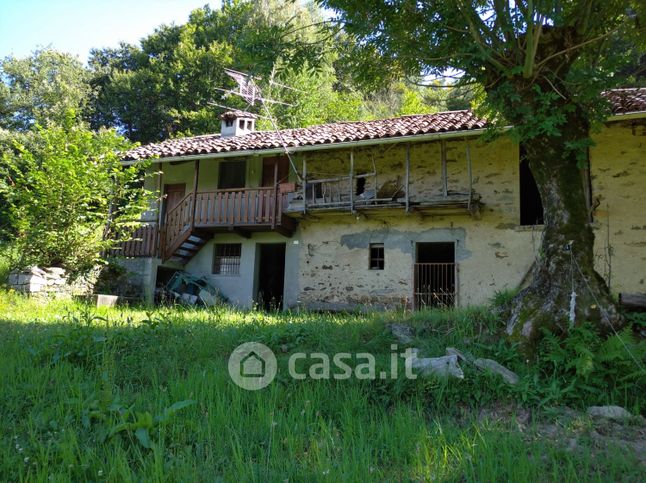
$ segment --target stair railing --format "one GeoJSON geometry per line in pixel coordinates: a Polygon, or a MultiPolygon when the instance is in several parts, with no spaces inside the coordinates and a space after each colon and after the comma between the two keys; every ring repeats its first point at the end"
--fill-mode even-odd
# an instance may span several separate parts
{"type": "Polygon", "coordinates": [[[193,215],[194,205],[193,200],[194,196],[193,193],[189,193],[174,207],[166,213],[164,228],[162,233],[163,237],[163,259],[169,259],[176,247],[177,244],[191,229],[194,217],[193,215]]]}

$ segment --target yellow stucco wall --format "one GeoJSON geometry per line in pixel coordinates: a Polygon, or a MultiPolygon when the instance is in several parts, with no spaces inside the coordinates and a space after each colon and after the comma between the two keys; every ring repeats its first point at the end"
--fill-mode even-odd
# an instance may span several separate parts
{"type": "Polygon", "coordinates": [[[595,134],[593,138],[596,144],[591,150],[590,158],[593,205],[598,205],[594,213],[595,231],[595,252],[597,263],[597,269],[610,283],[611,290],[616,293],[625,292],[633,293],[646,291],[646,120],[609,123],[600,133],[595,134]]]}
{"type": "MultiPolygon", "coordinates": [[[[466,213],[460,214],[406,213],[401,209],[362,215],[328,215],[313,213],[300,223],[298,235],[301,241],[299,302],[305,305],[315,305],[321,302],[334,306],[357,303],[395,305],[410,304],[413,291],[413,265],[415,258],[415,242],[455,242],[458,267],[458,301],[460,305],[482,304],[498,290],[515,287],[520,283],[530,267],[540,240],[538,232],[519,226],[518,179],[518,147],[506,137],[493,142],[470,141],[474,190],[480,194],[485,205],[479,220],[466,213]],[[385,243],[385,269],[380,271],[369,270],[369,243],[385,243]]],[[[411,149],[411,200],[419,200],[442,193],[440,147],[438,142],[414,144],[411,149]]],[[[404,176],[405,146],[389,146],[355,152],[355,165],[371,169],[374,158],[381,181],[404,176]]],[[[447,146],[447,165],[450,190],[466,191],[468,184],[465,141],[448,141],[447,146]]],[[[332,166],[344,172],[349,162],[349,153],[337,152],[332,155],[323,152],[308,155],[308,172],[332,174],[332,166]]]]}
{"type": "MultiPolygon", "coordinates": [[[[486,303],[497,291],[519,287],[535,259],[540,242],[540,227],[520,227],[518,146],[505,136],[492,142],[470,140],[473,188],[484,203],[479,219],[465,213],[416,212],[406,213],[403,209],[377,210],[364,214],[312,212],[302,220],[290,242],[290,298],[299,305],[340,307],[360,303],[392,306],[411,303],[416,242],[455,242],[458,267],[458,303],[462,306],[486,303]],[[369,243],[383,243],[385,247],[385,270],[369,270],[369,243]]],[[[646,129],[643,120],[635,123],[612,123],[593,136],[597,144],[591,151],[592,197],[599,204],[594,214],[596,239],[595,249],[599,272],[606,277],[611,267],[611,290],[644,293],[646,273],[646,167],[645,153],[646,129]]],[[[440,142],[412,143],[410,189],[411,201],[420,201],[442,194],[440,142]]],[[[370,172],[376,166],[379,186],[388,180],[404,180],[406,145],[387,145],[354,150],[355,172],[370,172]]],[[[338,176],[349,172],[349,150],[327,150],[293,156],[300,168],[306,155],[309,176],[322,177],[338,176]]],[[[465,140],[447,141],[448,190],[466,192],[469,184],[465,140]]],[[[163,165],[163,184],[185,182],[188,190],[192,186],[194,163],[163,165]]],[[[217,186],[218,160],[203,160],[201,164],[199,190],[212,190],[217,186]]],[[[247,158],[247,187],[257,186],[261,177],[262,157],[247,158]]],[[[188,266],[189,270],[202,273],[208,270],[212,261],[210,255],[199,255],[188,266]],[[206,268],[198,266],[201,259],[206,268]]],[[[365,190],[375,190],[373,179],[369,179],[365,190]]],[[[244,243],[253,243],[256,235],[244,243]]]]}

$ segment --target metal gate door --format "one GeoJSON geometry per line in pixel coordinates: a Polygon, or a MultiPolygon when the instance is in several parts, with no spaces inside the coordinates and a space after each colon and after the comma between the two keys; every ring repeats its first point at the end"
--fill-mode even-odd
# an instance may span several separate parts
{"type": "Polygon", "coordinates": [[[439,307],[443,308],[455,306],[456,298],[456,272],[457,268],[455,263],[414,263],[414,295],[415,309],[419,309],[435,307],[439,307]]]}

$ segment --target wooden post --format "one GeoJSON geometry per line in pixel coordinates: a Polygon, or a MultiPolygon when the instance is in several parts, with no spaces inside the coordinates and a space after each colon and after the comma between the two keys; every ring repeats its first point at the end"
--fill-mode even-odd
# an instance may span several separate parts
{"type": "Polygon", "coordinates": [[[471,206],[472,192],[472,164],[470,150],[470,145],[467,139],[466,150],[467,163],[468,179],[469,184],[468,193],[468,209],[470,210],[471,206]]]}
{"type": "Polygon", "coordinates": [[[191,230],[195,227],[196,207],[197,195],[199,176],[200,164],[200,160],[198,159],[195,161],[194,178],[193,197],[191,211],[192,215],[191,220],[191,230]]]}
{"type": "Polygon", "coordinates": [[[447,163],[446,154],[447,156],[446,149],[446,141],[442,140],[440,145],[441,149],[441,156],[442,172],[443,194],[444,198],[448,196],[448,184],[447,163]]]}
{"type": "Polygon", "coordinates": [[[163,242],[165,231],[164,227],[165,223],[164,217],[165,215],[163,208],[164,206],[164,197],[163,172],[160,164],[159,179],[159,187],[158,210],[158,228],[156,236],[157,236],[155,249],[156,251],[156,255],[161,258],[163,252],[164,246],[163,242]]]}
{"type": "Polygon", "coordinates": [[[303,171],[302,169],[303,174],[302,178],[303,200],[303,213],[306,214],[307,210],[307,197],[306,199],[307,193],[307,168],[306,155],[304,155],[303,158],[303,171]]]}
{"type": "Polygon", "coordinates": [[[353,151],[351,148],[350,153],[350,170],[349,179],[350,205],[350,209],[351,213],[354,213],[354,156],[353,151]]]}
{"type": "Polygon", "coordinates": [[[276,160],[274,163],[274,204],[272,220],[272,229],[275,229],[276,225],[276,220],[278,213],[278,192],[279,194],[278,185],[278,163],[276,160]]]}
{"type": "Polygon", "coordinates": [[[163,191],[163,172],[160,169],[158,179],[158,201],[157,205],[158,213],[158,220],[159,226],[163,225],[164,221],[162,217],[163,215],[163,203],[165,195],[163,191]]]}
{"type": "Polygon", "coordinates": [[[405,207],[407,214],[410,210],[409,190],[410,176],[410,143],[408,143],[406,147],[406,155],[405,166],[406,170],[405,173],[405,207]]]}

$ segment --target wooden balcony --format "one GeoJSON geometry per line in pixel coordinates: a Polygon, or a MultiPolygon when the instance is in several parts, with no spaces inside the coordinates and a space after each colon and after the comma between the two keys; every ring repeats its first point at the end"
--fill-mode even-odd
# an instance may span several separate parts
{"type": "Polygon", "coordinates": [[[189,193],[172,209],[167,212],[161,231],[161,254],[163,259],[177,258],[184,262],[191,258],[209,238],[209,234],[221,232],[232,232],[248,237],[254,232],[262,232],[275,231],[286,236],[291,236],[296,227],[296,221],[283,215],[288,199],[277,187],[260,187],[258,188],[232,189],[203,192],[189,193]]]}
{"type": "Polygon", "coordinates": [[[107,253],[111,256],[131,258],[136,257],[155,257],[159,256],[159,228],[157,223],[146,223],[136,229],[129,240],[120,243],[114,248],[107,253]]]}

